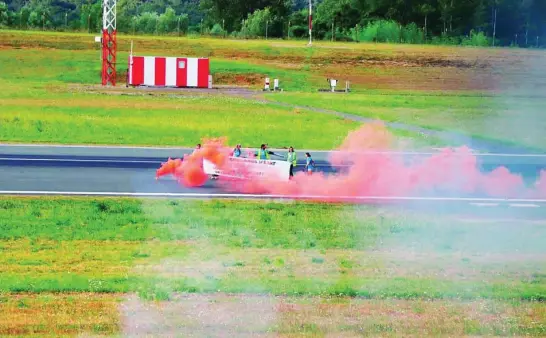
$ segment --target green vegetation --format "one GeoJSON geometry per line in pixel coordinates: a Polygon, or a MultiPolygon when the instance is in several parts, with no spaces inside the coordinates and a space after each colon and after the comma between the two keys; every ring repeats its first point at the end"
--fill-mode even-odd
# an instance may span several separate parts
{"type": "MultiPolygon", "coordinates": [[[[147,96],[142,92],[121,89],[117,92],[108,92],[92,86],[98,79],[100,73],[96,59],[97,51],[42,50],[38,53],[21,53],[16,50],[8,50],[0,56],[3,70],[0,74],[2,85],[0,108],[3,112],[0,128],[0,140],[4,142],[27,142],[77,144],[121,144],[144,145],[192,146],[204,137],[227,137],[229,142],[239,142],[249,145],[257,144],[266,140],[270,145],[281,147],[292,145],[298,148],[331,149],[339,145],[348,132],[357,128],[359,124],[335,116],[259,102],[248,96],[195,95],[190,92],[183,92],[174,97],[168,92],[158,92],[153,96],[147,96]],[[132,94],[131,96],[105,94],[132,94]],[[288,122],[291,132],[286,133],[288,122]]],[[[306,82],[313,77],[309,72],[288,69],[276,71],[272,65],[225,60],[214,61],[212,72],[220,82],[241,81],[251,85],[272,74],[292,79],[286,83],[286,88],[291,89],[298,87],[310,86],[315,82],[306,82]]],[[[444,144],[438,140],[425,137],[417,133],[395,131],[396,135],[409,142],[409,147],[417,147],[444,144]]],[[[30,36],[21,35],[24,42],[30,36]]]]}
{"type": "MultiPolygon", "coordinates": [[[[170,145],[191,146],[202,137],[226,136],[230,142],[257,144],[266,139],[269,144],[281,147],[291,144],[299,148],[331,149],[338,145],[348,132],[357,128],[358,124],[315,111],[321,108],[372,118],[449,131],[544,149],[541,114],[545,107],[540,97],[500,96],[473,88],[471,78],[485,76],[488,71],[472,67],[475,52],[445,47],[411,46],[400,48],[393,45],[361,44],[353,46],[325,43],[310,50],[298,42],[245,41],[210,39],[121,37],[119,61],[126,58],[130,40],[135,39],[140,54],[165,55],[212,55],[212,71],[215,84],[247,86],[252,90],[262,88],[264,77],[279,78],[286,92],[267,95],[254,91],[217,95],[180,91],[174,98],[171,92],[124,89],[126,71],[124,66],[118,67],[118,88],[109,91],[98,86],[100,75],[99,51],[89,34],[45,33],[2,31],[0,45],[7,47],[0,57],[2,63],[0,105],[4,113],[0,139],[4,142],[86,143],[105,144],[170,145]],[[317,88],[325,87],[325,79],[332,74],[351,80],[353,93],[336,95],[316,92],[317,88]],[[398,66],[386,67],[381,64],[361,66],[365,60],[383,60],[398,66]],[[287,135],[284,121],[290,120],[292,133],[287,135]],[[462,64],[461,68],[444,67],[453,63],[462,64]],[[20,47],[31,48],[33,52],[21,52],[20,47]],[[309,106],[302,109],[295,109],[290,106],[309,106]],[[428,90],[439,86],[435,92],[428,90]]],[[[461,144],[457,137],[436,138],[426,137],[417,132],[394,130],[404,147],[413,148],[461,144]]],[[[521,55],[514,55],[504,59],[519,62],[521,55]]],[[[529,71],[515,67],[514,72],[529,71]]],[[[481,62],[489,63],[485,55],[481,62]]]]}
{"type": "Polygon", "coordinates": [[[469,135],[496,140],[514,142],[539,149],[546,149],[546,140],[541,133],[546,127],[546,123],[540,117],[546,108],[545,101],[539,97],[522,100],[508,97],[504,98],[493,96],[461,94],[441,95],[415,92],[411,93],[385,95],[375,92],[367,94],[356,93],[346,96],[333,96],[325,94],[289,93],[282,95],[272,95],[267,98],[271,100],[303,106],[317,107],[390,122],[396,122],[424,127],[429,129],[453,131],[469,135]]]}
{"type": "Polygon", "coordinates": [[[243,99],[224,97],[197,97],[165,98],[134,97],[129,99],[125,97],[102,97],[98,100],[82,95],[75,95],[63,101],[61,95],[54,99],[48,98],[31,100],[25,99],[3,99],[1,104],[3,124],[0,128],[2,141],[59,143],[156,145],[191,146],[207,137],[227,137],[229,142],[255,145],[261,140],[266,140],[269,144],[277,146],[294,146],[300,148],[332,149],[338,145],[349,130],[356,128],[358,124],[344,119],[320,114],[314,114],[308,111],[273,106],[243,99]],[[286,133],[289,124],[292,133],[286,133]],[[323,125],[330,125],[328,129],[323,129],[323,125]]]}
{"type": "MultiPolygon", "coordinates": [[[[313,28],[314,39],[365,42],[456,44],[478,46],[503,45],[508,46],[537,47],[542,46],[544,19],[534,13],[543,13],[546,8],[541,1],[524,2],[513,0],[504,0],[493,2],[471,2],[453,3],[420,0],[410,3],[381,0],[347,0],[341,3],[336,0],[319,0],[314,3],[313,28]]],[[[174,3],[150,3],[138,0],[128,0],[119,4],[117,10],[117,30],[121,33],[164,35],[179,35],[248,38],[266,37],[300,39],[308,37],[308,2],[304,0],[278,1],[244,0],[184,0],[174,3]]],[[[64,0],[53,3],[41,0],[26,3],[12,0],[4,0],[0,5],[0,27],[8,26],[17,29],[63,30],[92,32],[101,30],[102,17],[101,1],[83,3],[73,0],[64,0]]]]}
{"type": "MultiPolygon", "coordinates": [[[[387,327],[394,333],[479,333],[504,332],[535,335],[544,334],[545,306],[541,303],[546,297],[543,239],[546,234],[545,222],[526,223],[514,228],[514,222],[494,223],[460,220],[416,214],[409,216],[394,209],[312,203],[275,203],[235,201],[143,200],[120,198],[4,198],[0,203],[0,334],[51,333],[115,333],[121,330],[125,312],[114,312],[122,303],[134,311],[143,311],[134,300],[128,303],[128,293],[138,293],[141,303],[149,300],[162,301],[162,313],[184,313],[186,304],[215,303],[221,310],[238,298],[251,303],[239,314],[246,317],[265,310],[279,314],[264,329],[287,333],[356,331],[363,326],[376,333],[387,327]],[[423,323],[402,325],[391,317],[394,310],[419,316],[423,323]],[[353,328],[350,316],[357,308],[370,314],[363,322],[353,328]],[[274,294],[281,303],[270,310],[263,301],[264,295],[274,294]],[[464,323],[454,320],[474,310],[472,322],[464,323]],[[234,293],[229,301],[223,293],[234,293]],[[322,320],[336,312],[332,319],[322,320]]],[[[202,330],[202,325],[191,320],[183,325],[202,330]]],[[[180,317],[164,315],[166,323],[180,317]]]]}
{"type": "MultiPolygon", "coordinates": [[[[355,129],[359,124],[337,117],[263,103],[239,97],[203,96],[193,96],[190,92],[178,97],[162,95],[156,97],[108,95],[97,93],[85,93],[85,87],[72,87],[71,83],[89,84],[96,80],[99,73],[91,59],[97,55],[90,52],[73,52],[63,51],[51,51],[21,55],[14,51],[2,53],[0,60],[5,71],[1,71],[2,87],[0,106],[2,113],[0,129],[0,140],[4,142],[80,143],[97,144],[179,145],[192,146],[204,137],[227,137],[229,142],[253,145],[265,140],[271,145],[284,146],[293,145],[299,148],[331,149],[337,146],[350,130],[355,129]],[[29,66],[23,68],[16,66],[19,61],[29,66]],[[36,72],[40,73],[40,81],[35,81],[36,72]],[[286,133],[289,122],[291,133],[286,133]]],[[[234,71],[249,71],[240,63],[234,63],[234,71]]],[[[224,70],[229,69],[230,63],[225,62],[218,65],[224,70]]]]}
{"type": "MultiPolygon", "coordinates": [[[[45,34],[46,39],[38,42],[44,47],[48,45],[48,37],[51,38],[52,47],[62,49],[56,50],[42,50],[38,53],[22,53],[17,49],[11,49],[3,52],[0,58],[2,65],[2,72],[0,76],[3,80],[18,85],[20,89],[30,83],[35,84],[39,83],[53,85],[57,83],[78,84],[100,84],[101,68],[99,57],[100,51],[96,50],[67,50],[63,48],[63,43],[56,40],[55,35],[45,34]]],[[[259,62],[238,61],[219,58],[215,58],[211,65],[211,72],[216,83],[221,85],[237,83],[255,88],[257,84],[262,85],[266,76],[290,80],[283,82],[283,88],[287,90],[300,90],[312,87],[313,82],[309,82],[311,73],[295,69],[284,69],[259,62]]],[[[6,33],[0,33],[10,40],[10,44],[25,45],[35,39],[36,35],[26,35],[18,33],[14,36],[6,33]],[[24,39],[19,43],[14,43],[19,38],[24,39]]],[[[127,63],[120,63],[117,68],[118,72],[118,85],[125,86],[126,81],[127,63]]],[[[118,55],[119,60],[127,60],[129,54],[121,50],[118,55]]],[[[72,48],[80,49],[79,45],[72,48]]],[[[193,52],[200,54],[199,50],[193,52]]],[[[207,53],[205,47],[203,53],[207,53]]],[[[77,43],[79,38],[75,37],[77,43]]],[[[89,35],[84,38],[91,38],[89,35]]]]}
{"type": "Polygon", "coordinates": [[[344,295],[371,298],[471,298],[542,300],[546,295],[540,258],[544,254],[540,239],[545,233],[543,224],[531,225],[523,232],[508,225],[479,225],[448,219],[431,220],[418,215],[402,219],[395,211],[377,210],[372,208],[300,203],[288,204],[230,201],[167,201],[118,199],[19,198],[2,200],[0,206],[0,230],[2,242],[0,285],[3,291],[78,291],[121,292],[136,291],[153,297],[178,291],[195,292],[250,292],[263,291],[281,295],[288,294],[344,295]],[[409,249],[410,242],[419,245],[425,257],[410,260],[401,253],[409,249]],[[517,250],[528,259],[503,261],[517,250]],[[476,252],[469,257],[457,257],[457,252],[476,252]],[[500,256],[494,260],[484,259],[486,252],[500,256]],[[498,234],[493,242],[487,239],[492,231],[498,234]],[[446,264],[452,267],[447,275],[442,273],[446,264]],[[400,254],[388,251],[394,247],[400,254]],[[172,269],[179,271],[175,276],[171,274],[172,269]]]}

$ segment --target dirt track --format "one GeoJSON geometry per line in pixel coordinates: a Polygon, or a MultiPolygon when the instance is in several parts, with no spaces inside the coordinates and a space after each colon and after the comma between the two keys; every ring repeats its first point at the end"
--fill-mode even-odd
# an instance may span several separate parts
{"type": "Polygon", "coordinates": [[[131,87],[126,87],[124,83],[118,83],[116,87],[104,87],[100,85],[74,85],[70,86],[71,90],[76,91],[109,95],[159,96],[175,96],[179,94],[186,97],[193,94],[200,96],[203,95],[222,95],[239,96],[249,98],[261,98],[262,91],[249,88],[230,86],[216,86],[212,89],[196,88],[173,88],[151,87],[139,87],[135,88],[131,87]]]}

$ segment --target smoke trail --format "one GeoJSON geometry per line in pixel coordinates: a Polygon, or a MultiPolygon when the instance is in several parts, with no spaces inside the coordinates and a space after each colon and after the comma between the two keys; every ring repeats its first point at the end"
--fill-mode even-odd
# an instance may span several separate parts
{"type": "MultiPolygon", "coordinates": [[[[523,178],[504,167],[499,167],[489,173],[482,173],[479,169],[476,157],[467,146],[445,150],[418,162],[408,164],[401,155],[392,155],[393,145],[393,137],[381,122],[364,125],[359,129],[349,134],[338,150],[330,156],[329,161],[333,166],[349,165],[344,172],[330,175],[315,172],[311,175],[301,172],[296,173],[293,180],[287,182],[255,177],[246,172],[243,164],[227,161],[230,152],[223,139],[205,140],[203,148],[183,160],[181,165],[173,171],[180,183],[190,186],[197,186],[203,184],[206,178],[202,168],[202,160],[207,159],[224,171],[237,173],[245,178],[240,180],[231,179],[220,176],[219,185],[228,191],[244,193],[262,193],[288,195],[293,197],[310,196],[320,196],[321,200],[338,201],[346,197],[377,196],[389,197],[400,196],[476,195],[501,198],[546,197],[546,175],[544,170],[533,188],[526,187],[523,178]]],[[[173,163],[168,163],[157,172],[168,172],[173,163]]]]}

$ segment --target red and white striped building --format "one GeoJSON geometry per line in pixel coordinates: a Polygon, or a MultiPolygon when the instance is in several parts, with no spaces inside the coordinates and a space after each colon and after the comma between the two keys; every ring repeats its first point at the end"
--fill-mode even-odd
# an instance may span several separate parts
{"type": "Polygon", "coordinates": [[[210,72],[209,58],[160,57],[148,56],[130,56],[129,61],[128,84],[134,86],[138,86],[181,87],[208,88],[212,85],[210,80],[209,82],[210,72]]]}

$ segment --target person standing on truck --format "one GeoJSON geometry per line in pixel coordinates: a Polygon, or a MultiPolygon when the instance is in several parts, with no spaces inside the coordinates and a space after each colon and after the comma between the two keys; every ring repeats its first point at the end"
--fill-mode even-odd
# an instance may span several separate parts
{"type": "Polygon", "coordinates": [[[257,159],[260,160],[269,160],[270,158],[269,154],[273,154],[273,153],[268,151],[266,145],[267,144],[262,144],[256,155],[257,159]]]}
{"type": "Polygon", "coordinates": [[[193,150],[192,154],[196,153],[197,151],[201,149],[201,144],[197,144],[195,149],[193,150]]]}
{"type": "Polygon", "coordinates": [[[306,155],[306,167],[305,165],[308,175],[311,175],[315,167],[315,163],[311,156],[309,152],[308,152],[304,155],[306,155]]]}
{"type": "Polygon", "coordinates": [[[237,144],[233,152],[233,157],[241,157],[242,153],[241,148],[241,144],[237,144]]]}
{"type": "Polygon", "coordinates": [[[294,175],[293,172],[293,168],[296,167],[297,163],[297,157],[293,147],[290,147],[288,151],[287,158],[287,162],[291,163],[290,164],[290,172],[289,174],[291,179],[294,175]]]}

